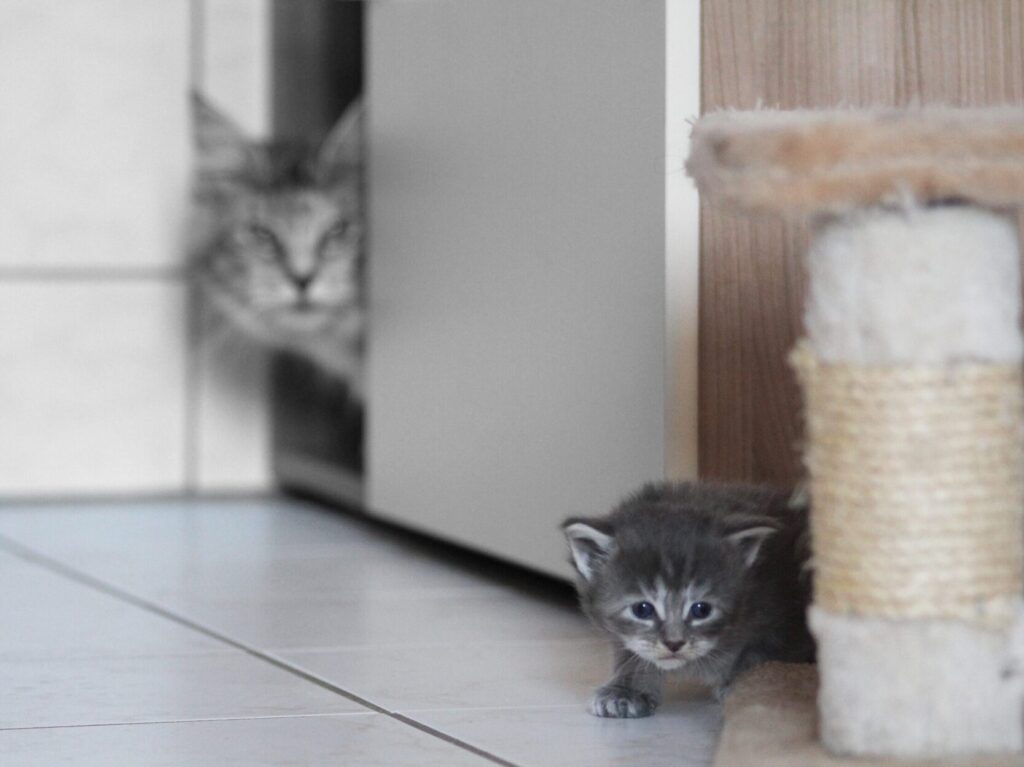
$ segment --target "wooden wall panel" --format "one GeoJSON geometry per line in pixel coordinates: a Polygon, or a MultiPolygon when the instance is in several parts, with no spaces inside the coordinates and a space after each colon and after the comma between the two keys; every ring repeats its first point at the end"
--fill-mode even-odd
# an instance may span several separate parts
{"type": "MultiPolygon", "coordinates": [[[[702,7],[702,110],[764,106],[786,108],[897,106],[939,102],[953,105],[1024,104],[1024,0],[704,0],[702,7]]],[[[770,220],[752,220],[704,207],[701,217],[700,461],[702,476],[745,479],[791,484],[799,475],[800,406],[797,386],[784,360],[800,331],[804,282],[801,258],[807,242],[807,227],[770,220]]]]}

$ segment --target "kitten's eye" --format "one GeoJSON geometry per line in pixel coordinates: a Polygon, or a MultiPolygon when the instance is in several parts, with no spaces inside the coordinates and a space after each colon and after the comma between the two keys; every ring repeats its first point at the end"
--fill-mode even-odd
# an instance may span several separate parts
{"type": "Polygon", "coordinates": [[[691,607],[689,612],[691,617],[696,620],[702,620],[708,618],[713,611],[713,606],[706,602],[695,602],[691,607]]]}
{"type": "Polygon", "coordinates": [[[644,601],[635,603],[630,608],[633,615],[640,620],[650,620],[656,615],[656,611],[654,607],[651,603],[644,601]]]}

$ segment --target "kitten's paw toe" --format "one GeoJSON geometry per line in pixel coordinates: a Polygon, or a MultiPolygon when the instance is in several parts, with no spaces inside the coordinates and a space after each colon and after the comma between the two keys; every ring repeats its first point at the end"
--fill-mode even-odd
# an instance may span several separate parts
{"type": "Polygon", "coordinates": [[[620,718],[638,718],[652,715],[657,707],[658,701],[652,696],[646,693],[620,687],[600,688],[595,694],[590,704],[589,709],[592,714],[599,717],[620,718]]]}

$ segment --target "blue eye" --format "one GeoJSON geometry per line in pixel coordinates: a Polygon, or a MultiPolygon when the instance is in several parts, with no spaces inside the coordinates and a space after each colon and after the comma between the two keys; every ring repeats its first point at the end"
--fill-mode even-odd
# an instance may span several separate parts
{"type": "Polygon", "coordinates": [[[691,605],[690,611],[690,615],[693,619],[702,620],[710,616],[713,610],[712,606],[706,602],[696,602],[691,605]]]}
{"type": "Polygon", "coordinates": [[[632,615],[641,620],[650,620],[656,615],[656,611],[654,607],[651,603],[644,601],[632,604],[631,607],[632,615]]]}

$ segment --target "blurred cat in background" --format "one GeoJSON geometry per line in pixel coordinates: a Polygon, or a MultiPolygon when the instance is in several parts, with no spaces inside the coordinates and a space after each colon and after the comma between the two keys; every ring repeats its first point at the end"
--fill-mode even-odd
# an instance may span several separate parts
{"type": "Polygon", "coordinates": [[[664,673],[677,672],[706,685],[721,699],[739,672],[764,661],[810,662],[816,651],[804,617],[811,595],[807,511],[805,502],[767,488],[736,483],[658,483],[645,486],[602,518],[571,518],[562,525],[578,576],[577,585],[583,610],[612,640],[616,655],[612,678],[596,691],[589,708],[593,714],[606,717],[641,717],[651,715],[661,700],[664,673]]]}
{"type": "Polygon", "coordinates": [[[347,384],[351,395],[361,400],[365,313],[362,180],[362,110],[359,101],[352,103],[318,148],[299,142],[253,142],[197,93],[192,95],[192,104],[196,149],[196,160],[190,276],[202,300],[233,327],[266,346],[287,350],[310,360],[347,384]]]}

